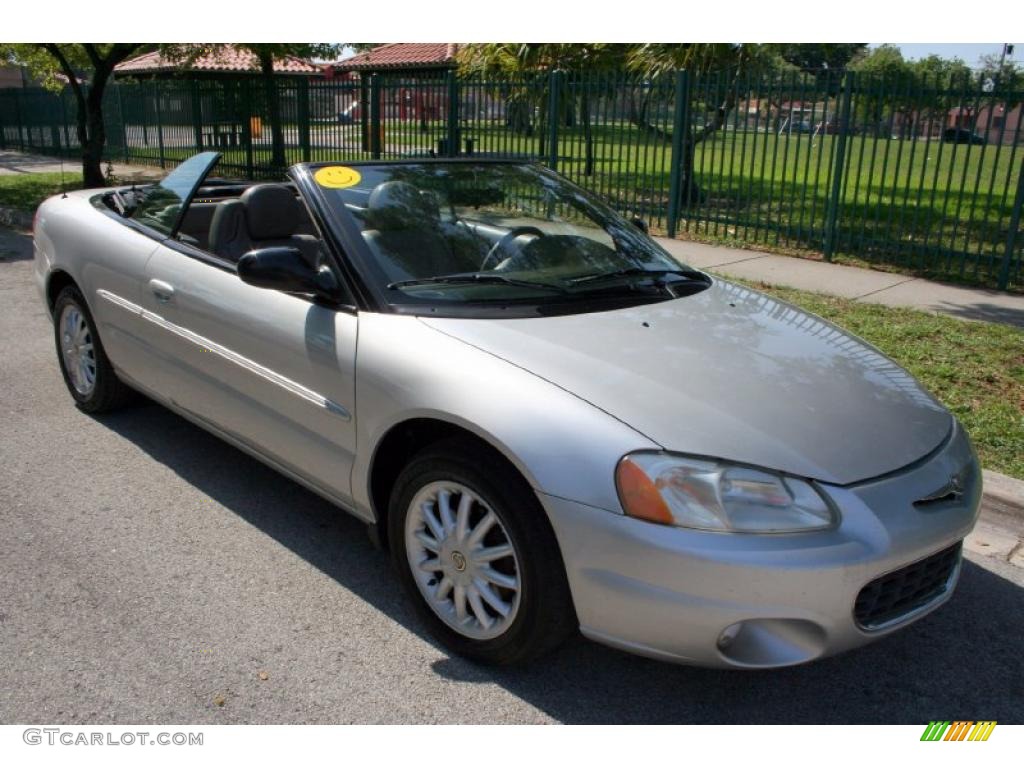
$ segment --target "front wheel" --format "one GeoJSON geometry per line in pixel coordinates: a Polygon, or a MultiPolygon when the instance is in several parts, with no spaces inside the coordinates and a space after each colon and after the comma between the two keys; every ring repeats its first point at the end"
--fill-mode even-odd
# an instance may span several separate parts
{"type": "Polygon", "coordinates": [[[509,664],[527,661],[552,649],[577,628],[562,559],[550,525],[528,484],[498,456],[485,456],[467,442],[455,440],[430,448],[415,457],[399,476],[390,502],[389,531],[392,555],[404,585],[433,634],[456,653],[484,663],[509,664]]]}

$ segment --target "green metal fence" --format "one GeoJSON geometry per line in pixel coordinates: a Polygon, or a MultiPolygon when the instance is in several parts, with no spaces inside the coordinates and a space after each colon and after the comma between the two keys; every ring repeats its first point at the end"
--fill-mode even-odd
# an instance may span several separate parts
{"type": "MultiPolygon", "coordinates": [[[[108,89],[105,104],[109,160],[171,167],[202,148],[223,151],[222,172],[251,178],[277,178],[291,162],[427,156],[519,157],[542,162],[603,197],[621,211],[646,218],[654,231],[674,236],[822,252],[827,260],[840,255],[930,275],[1001,287],[1021,286],[1024,239],[1019,232],[1024,190],[1024,91],[1011,91],[981,77],[950,81],[886,78],[839,72],[672,75],[651,81],[616,73],[574,73],[554,71],[520,78],[366,76],[359,80],[313,80],[279,77],[270,91],[259,78],[178,78],[117,82],[108,89]],[[279,126],[276,154],[272,114],[279,126]]],[[[34,90],[0,90],[0,147],[72,156],[78,154],[73,95],[34,90]]]]}

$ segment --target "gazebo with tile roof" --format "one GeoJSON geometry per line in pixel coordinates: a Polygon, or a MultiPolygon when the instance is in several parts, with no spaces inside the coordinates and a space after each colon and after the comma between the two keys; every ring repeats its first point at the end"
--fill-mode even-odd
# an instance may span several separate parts
{"type": "Polygon", "coordinates": [[[332,63],[325,68],[325,75],[339,77],[376,73],[398,74],[404,76],[436,76],[457,66],[456,57],[458,50],[458,45],[454,43],[387,43],[351,57],[332,63]]]}
{"type": "MultiPolygon", "coordinates": [[[[253,52],[231,46],[226,46],[198,56],[189,63],[185,64],[169,59],[157,51],[143,54],[125,61],[115,67],[115,77],[172,77],[186,75],[193,77],[199,75],[248,75],[259,76],[261,72],[257,56],[253,52]]],[[[292,56],[275,57],[274,72],[278,75],[309,77],[323,74],[322,67],[300,58],[292,56]]]]}

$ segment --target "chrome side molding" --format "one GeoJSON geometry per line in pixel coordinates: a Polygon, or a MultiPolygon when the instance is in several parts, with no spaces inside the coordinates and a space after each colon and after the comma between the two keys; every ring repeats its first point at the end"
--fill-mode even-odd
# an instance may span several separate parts
{"type": "Polygon", "coordinates": [[[280,387],[288,392],[324,409],[347,421],[351,420],[351,413],[342,405],[270,369],[186,328],[171,322],[159,315],[104,289],[98,289],[97,294],[103,299],[177,336],[206,351],[214,354],[280,387]]]}

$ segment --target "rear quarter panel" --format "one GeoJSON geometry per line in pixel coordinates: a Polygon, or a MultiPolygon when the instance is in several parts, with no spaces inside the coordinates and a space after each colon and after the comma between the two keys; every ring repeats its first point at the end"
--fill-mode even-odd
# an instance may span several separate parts
{"type": "Polygon", "coordinates": [[[96,207],[89,201],[102,190],[89,190],[51,198],[41,205],[37,215],[34,242],[37,283],[43,293],[56,272],[66,272],[80,289],[97,324],[106,352],[116,367],[128,370],[132,368],[133,349],[127,340],[137,335],[136,318],[97,296],[97,290],[103,289],[136,303],[140,302],[141,290],[147,260],[159,245],[157,241],[129,227],[96,207]]]}

